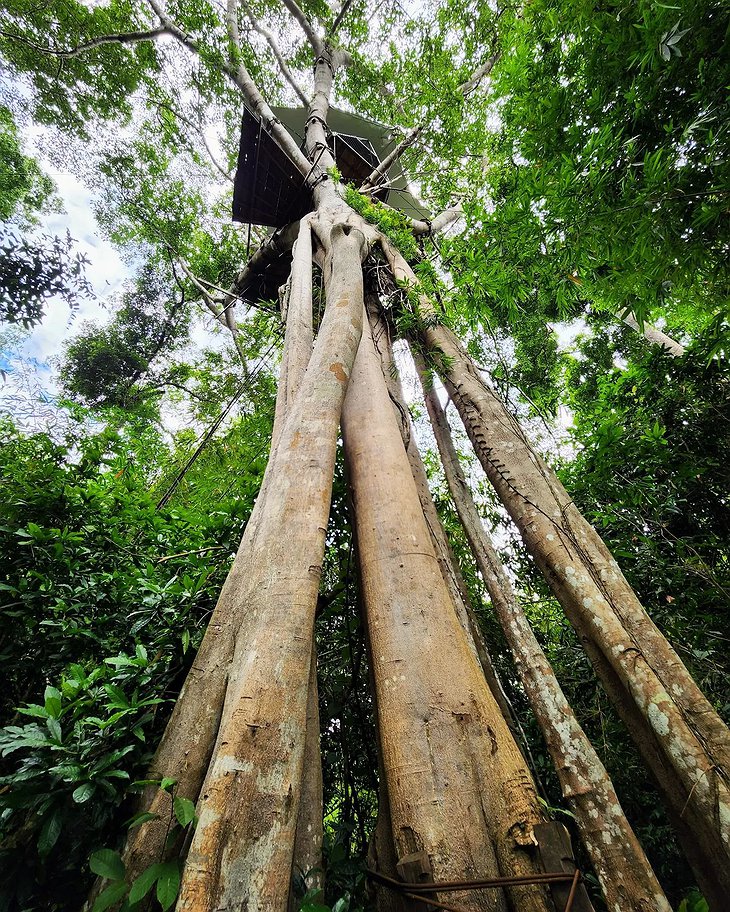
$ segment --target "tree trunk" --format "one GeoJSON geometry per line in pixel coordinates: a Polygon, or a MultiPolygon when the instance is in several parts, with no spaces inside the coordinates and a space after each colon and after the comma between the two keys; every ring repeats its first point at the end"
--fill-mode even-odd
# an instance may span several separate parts
{"type": "Polygon", "coordinates": [[[705,858],[701,868],[694,871],[707,898],[720,910],[730,892],[730,793],[726,776],[730,765],[730,745],[726,728],[688,673],[678,656],[645,612],[602,540],[573,504],[557,477],[534,451],[497,396],[485,384],[451,333],[440,326],[427,331],[428,342],[445,353],[449,366],[443,375],[482,465],[552,589],[582,640],[594,644],[615,671],[622,687],[623,699],[635,702],[644,719],[642,738],[656,740],[668,757],[677,779],[665,796],[674,813],[686,821],[705,858]]]}
{"type": "MultiPolygon", "coordinates": [[[[398,858],[426,851],[434,880],[458,880],[536,872],[534,827],[542,818],[532,781],[457,618],[433,548],[366,320],[343,415],[343,436],[352,489],[367,628],[372,650],[377,711],[394,841],[398,858]]],[[[506,902],[500,892],[484,890],[448,898],[468,910],[503,910],[506,902]]],[[[548,901],[542,889],[534,886],[511,889],[513,907],[524,912],[546,912],[548,901]]]]}
{"type": "Polygon", "coordinates": [[[503,716],[517,740],[519,734],[515,715],[495,670],[470,601],[468,591],[442,525],[429,487],[427,474],[418,447],[394,356],[388,325],[376,307],[369,310],[371,330],[375,348],[380,358],[383,375],[401,435],[424,516],[444,581],[450,592],[454,609],[475,655],[482,667],[484,675],[503,716]]]}
{"type": "MultiPolygon", "coordinates": [[[[687,857],[696,859],[692,868],[711,907],[721,911],[730,892],[730,791],[727,784],[730,767],[730,733],[689,674],[683,663],[646,613],[601,538],[581,514],[553,472],[530,445],[515,419],[487,384],[452,332],[434,320],[422,330],[422,341],[433,354],[439,370],[462,419],[483,468],[590,655],[600,652],[615,673],[614,689],[620,681],[621,693],[616,709],[625,701],[634,702],[644,723],[637,743],[641,751],[643,740],[656,741],[675,772],[675,780],[663,794],[675,818],[685,820],[697,846],[687,846],[687,857]],[[703,862],[695,865],[699,853],[703,862]]],[[[417,286],[416,276],[398,252],[387,242],[382,244],[397,280],[417,286]]],[[[427,297],[419,297],[424,316],[435,314],[427,297]]],[[[598,674],[607,666],[593,662],[598,674]]],[[[662,782],[658,767],[654,775],[662,782]]]]}
{"type": "Polygon", "coordinates": [[[198,802],[198,822],[184,871],[177,909],[198,911],[220,909],[287,909],[302,774],[314,622],[330,498],[340,411],[360,336],[363,303],[361,261],[366,248],[362,232],[338,221],[330,229],[325,273],[327,300],[325,316],[304,381],[284,424],[276,455],[276,470],[266,493],[265,507],[239,594],[243,609],[216,747],[198,802]]]}
{"type": "MultiPolygon", "coordinates": [[[[311,300],[311,228],[309,216],[301,220],[299,248],[302,255],[292,269],[292,286],[299,290],[290,307],[291,320],[287,320],[283,358],[270,456],[263,482],[231,569],[222,589],[202,642],[176,703],[148,773],[148,778],[158,780],[169,778],[176,780],[174,795],[197,802],[218,732],[233,651],[233,634],[240,624],[242,605],[238,594],[248,572],[252,543],[260,520],[274,468],[277,444],[288,405],[306,370],[303,354],[312,343],[311,300]],[[307,328],[307,268],[309,277],[309,324],[307,328]],[[310,254],[308,266],[302,254],[308,250],[310,254]]],[[[139,810],[155,814],[155,818],[131,831],[125,847],[124,858],[127,880],[131,883],[151,863],[164,857],[169,823],[174,817],[171,793],[149,785],[142,796],[139,810]]]]}
{"type": "Polygon", "coordinates": [[[415,356],[432,425],[452,498],[514,659],[516,668],[553,760],[564,797],[577,820],[581,835],[604,893],[608,909],[624,912],[671,912],[671,908],[641,847],[621,807],[608,774],[576,718],[516,598],[509,579],[482,523],[458,459],[446,416],[435,389],[429,385],[422,356],[415,356]]]}

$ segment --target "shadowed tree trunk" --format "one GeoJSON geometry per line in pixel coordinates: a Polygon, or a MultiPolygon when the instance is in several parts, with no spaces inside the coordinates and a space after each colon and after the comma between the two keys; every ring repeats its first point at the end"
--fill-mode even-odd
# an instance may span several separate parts
{"type": "MultiPolygon", "coordinates": [[[[343,415],[343,434],[352,490],[367,629],[371,645],[380,737],[397,857],[425,851],[435,880],[464,879],[536,872],[534,825],[543,820],[528,770],[493,697],[455,611],[439,567],[366,320],[343,415]]],[[[497,890],[454,895],[453,902],[467,909],[503,910],[506,902],[497,890]]],[[[549,909],[542,889],[533,886],[512,889],[514,907],[527,912],[549,909]]]]}
{"type": "Polygon", "coordinates": [[[637,839],[623,812],[608,774],[576,718],[519,604],[503,566],[482,523],[458,459],[445,413],[435,389],[430,383],[422,357],[417,351],[414,356],[450,492],[470,545],[513,656],[518,673],[553,760],[565,799],[576,818],[583,841],[602,887],[608,908],[625,912],[671,912],[671,908],[637,839]]]}

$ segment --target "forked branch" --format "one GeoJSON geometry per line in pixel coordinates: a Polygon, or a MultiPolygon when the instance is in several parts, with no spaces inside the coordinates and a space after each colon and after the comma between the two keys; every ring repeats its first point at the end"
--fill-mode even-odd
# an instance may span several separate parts
{"type": "Polygon", "coordinates": [[[272,32],[259,21],[254,15],[249,4],[244,1],[243,6],[254,29],[265,38],[276,60],[280,70],[283,76],[290,85],[305,107],[309,104],[309,100],[294,76],[285,59],[272,32]]]}

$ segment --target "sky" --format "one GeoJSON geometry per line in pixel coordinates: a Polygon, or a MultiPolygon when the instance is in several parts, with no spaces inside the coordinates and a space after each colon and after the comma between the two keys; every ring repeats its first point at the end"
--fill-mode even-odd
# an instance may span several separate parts
{"type": "Polygon", "coordinates": [[[43,216],[38,231],[53,235],[63,235],[68,229],[76,242],[75,249],[87,256],[89,263],[86,269],[87,278],[93,289],[93,297],[87,300],[82,298],[78,308],[72,312],[62,300],[51,301],[42,322],[28,333],[22,336],[19,343],[8,347],[0,356],[7,377],[4,384],[0,378],[0,410],[13,408],[8,403],[8,394],[15,389],[18,379],[12,375],[17,369],[18,356],[36,367],[38,386],[52,398],[58,391],[53,364],[62,353],[64,345],[84,320],[92,319],[102,323],[110,319],[111,313],[102,305],[108,296],[120,290],[130,274],[116,249],[101,236],[93,212],[93,196],[72,173],[59,171],[46,161],[42,162],[43,169],[56,181],[59,196],[63,202],[64,211],[43,216]]]}

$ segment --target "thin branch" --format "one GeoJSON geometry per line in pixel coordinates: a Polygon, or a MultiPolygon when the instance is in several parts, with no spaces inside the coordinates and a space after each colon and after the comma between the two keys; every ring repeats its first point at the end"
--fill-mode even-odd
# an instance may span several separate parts
{"type": "Polygon", "coordinates": [[[193,272],[179,253],[175,252],[176,259],[185,274],[200,293],[203,302],[219,323],[229,330],[236,349],[244,365],[246,364],[246,356],[238,329],[232,316],[232,308],[226,307],[220,312],[217,307],[218,303],[210,294],[201,281],[193,272]]]}
{"type": "Polygon", "coordinates": [[[323,49],[323,43],[321,38],[317,35],[311,22],[296,2],[296,0],[282,0],[284,5],[301,27],[310,43],[316,55],[319,55],[323,49]]]}
{"type": "Polygon", "coordinates": [[[283,56],[280,50],[272,32],[256,19],[250,7],[244,0],[243,5],[254,29],[265,38],[278,64],[282,74],[293,89],[306,108],[309,104],[309,100],[292,73],[283,56]]]}
{"type": "Polygon", "coordinates": [[[424,129],[424,125],[421,124],[410,131],[401,141],[377,166],[365,180],[360,187],[360,193],[366,193],[372,188],[376,187],[386,175],[387,171],[394,162],[398,160],[409,147],[413,144],[424,129]]]}
{"type": "Polygon", "coordinates": [[[191,551],[182,552],[166,556],[158,559],[156,563],[162,563],[177,558],[189,556],[200,555],[215,550],[225,550],[225,546],[209,546],[204,548],[191,551]]]}
{"type": "Polygon", "coordinates": [[[69,59],[105,44],[131,44],[149,40],[153,40],[169,32],[165,24],[152,29],[144,31],[121,33],[99,36],[82,43],[71,49],[61,50],[39,45],[23,36],[0,30],[0,37],[2,37],[20,42],[30,47],[37,52],[52,55],[64,59],[69,59]]]}
{"type": "MultiPolygon", "coordinates": [[[[311,180],[317,179],[324,170],[311,169],[309,160],[301,151],[296,142],[276,117],[247,70],[240,57],[237,63],[222,63],[222,70],[240,90],[256,116],[260,118],[265,127],[269,130],[279,146],[291,160],[300,173],[311,180]]],[[[188,35],[167,16],[159,0],[146,0],[158,16],[170,34],[197,56],[201,56],[201,49],[197,41],[188,35]]]]}
{"type": "Polygon", "coordinates": [[[501,56],[501,52],[497,51],[493,56],[488,59],[481,66],[477,68],[470,78],[458,87],[458,91],[466,98],[490,72],[499,60],[501,56]]]}
{"type": "Polygon", "coordinates": [[[200,131],[201,139],[212,163],[222,176],[230,182],[235,183],[233,176],[221,166],[213,154],[205,137],[205,134],[201,124],[200,131]]]}
{"type": "Polygon", "coordinates": [[[158,102],[158,107],[169,111],[193,129],[199,133],[203,144],[207,152],[211,162],[216,169],[224,178],[232,183],[234,182],[233,176],[222,167],[215,157],[206,140],[202,123],[196,124],[185,115],[172,106],[164,102],[158,102]]]}
{"type": "Polygon", "coordinates": [[[329,38],[333,39],[348,12],[354,0],[345,0],[337,16],[329,33],[329,38]]]}

